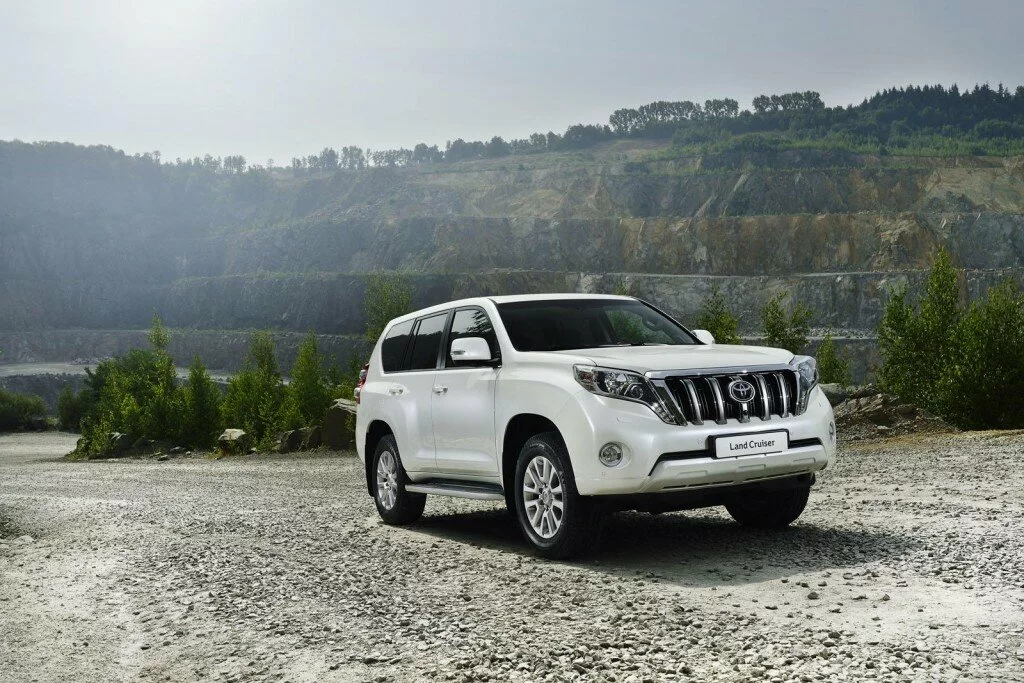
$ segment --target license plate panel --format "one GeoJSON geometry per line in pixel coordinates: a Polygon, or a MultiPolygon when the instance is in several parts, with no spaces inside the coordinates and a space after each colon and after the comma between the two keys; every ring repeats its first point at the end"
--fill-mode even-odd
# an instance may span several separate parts
{"type": "Polygon", "coordinates": [[[715,441],[715,458],[732,458],[781,452],[788,449],[788,431],[778,431],[751,433],[717,437],[715,441]]]}

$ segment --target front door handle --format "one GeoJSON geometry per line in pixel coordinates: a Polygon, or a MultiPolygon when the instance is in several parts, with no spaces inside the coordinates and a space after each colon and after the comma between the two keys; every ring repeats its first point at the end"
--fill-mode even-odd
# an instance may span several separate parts
{"type": "Polygon", "coordinates": [[[449,387],[443,386],[433,386],[433,392],[437,395],[442,395],[447,393],[449,387]]]}
{"type": "Polygon", "coordinates": [[[396,387],[390,387],[388,391],[389,395],[394,396],[400,396],[403,392],[403,388],[395,386],[396,387]]]}

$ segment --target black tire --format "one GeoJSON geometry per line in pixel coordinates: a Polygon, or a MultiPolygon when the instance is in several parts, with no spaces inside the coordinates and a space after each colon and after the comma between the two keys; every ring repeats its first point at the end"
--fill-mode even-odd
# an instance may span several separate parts
{"type": "Polygon", "coordinates": [[[388,525],[407,525],[419,519],[425,509],[426,495],[406,492],[405,489],[406,475],[401,463],[396,441],[392,435],[387,435],[380,440],[373,456],[370,475],[374,491],[374,500],[381,519],[388,525]],[[386,461],[385,471],[393,469],[393,475],[382,482],[377,472],[382,459],[386,461]]]}
{"type": "Polygon", "coordinates": [[[579,556],[596,547],[601,527],[600,511],[593,501],[578,494],[568,453],[559,435],[553,431],[531,437],[522,448],[518,457],[512,493],[515,502],[516,516],[524,536],[539,555],[549,559],[565,559],[579,556]],[[529,501],[523,485],[528,475],[534,483],[535,471],[530,469],[535,460],[537,468],[546,462],[552,466],[560,486],[560,492],[556,494],[545,493],[544,503],[540,495],[532,496],[529,501]],[[540,520],[546,510],[551,513],[550,522],[542,522],[550,535],[539,533],[530,519],[531,515],[540,520]],[[555,496],[560,496],[561,510],[559,516],[555,496]],[[549,525],[558,522],[554,528],[549,525]]]}
{"type": "Polygon", "coordinates": [[[739,497],[729,502],[725,506],[730,515],[743,526],[758,529],[775,530],[785,528],[799,517],[806,505],[810,490],[808,486],[786,490],[753,494],[739,497]]]}

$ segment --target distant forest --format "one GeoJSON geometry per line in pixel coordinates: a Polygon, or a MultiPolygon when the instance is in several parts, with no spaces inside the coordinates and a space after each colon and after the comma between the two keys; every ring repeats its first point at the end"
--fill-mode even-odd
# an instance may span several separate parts
{"type": "MultiPolygon", "coordinates": [[[[369,150],[357,146],[327,147],[316,154],[293,158],[283,169],[271,159],[264,164],[249,163],[243,155],[163,161],[158,151],[130,156],[108,147],[93,147],[98,163],[107,163],[114,157],[133,160],[142,167],[176,167],[191,176],[207,174],[246,176],[246,182],[235,189],[242,194],[258,195],[267,190],[267,171],[289,172],[297,177],[340,170],[442,163],[584,149],[605,141],[632,138],[671,140],[671,148],[661,156],[738,152],[767,152],[798,148],[831,149],[873,154],[954,156],[959,155],[1024,155],[1024,85],[1012,91],[1000,84],[995,89],[986,84],[962,91],[956,86],[912,86],[884,90],[856,105],[827,107],[816,91],[755,96],[749,109],[742,110],[734,99],[709,99],[702,104],[688,101],[660,101],[612,112],[607,124],[574,124],[563,133],[535,133],[526,138],[507,140],[495,135],[488,141],[467,141],[461,138],[446,143],[444,149],[421,142],[412,148],[369,150]]],[[[66,143],[40,143],[0,142],[0,177],[62,156],[67,149],[82,149],[66,143]],[[20,157],[30,153],[32,161],[20,157]]]]}

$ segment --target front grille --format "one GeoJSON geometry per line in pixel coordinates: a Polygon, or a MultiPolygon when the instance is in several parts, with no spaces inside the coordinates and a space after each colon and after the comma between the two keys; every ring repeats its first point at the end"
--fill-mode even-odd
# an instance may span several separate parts
{"type": "Polygon", "coordinates": [[[754,417],[766,420],[776,417],[789,417],[795,413],[798,400],[796,374],[789,370],[773,370],[769,371],[684,375],[672,375],[665,378],[665,385],[676,409],[691,423],[702,424],[707,420],[722,424],[732,419],[745,423],[754,417]],[[753,387],[752,395],[748,401],[739,401],[730,394],[729,387],[738,380],[745,381],[753,387]]]}

